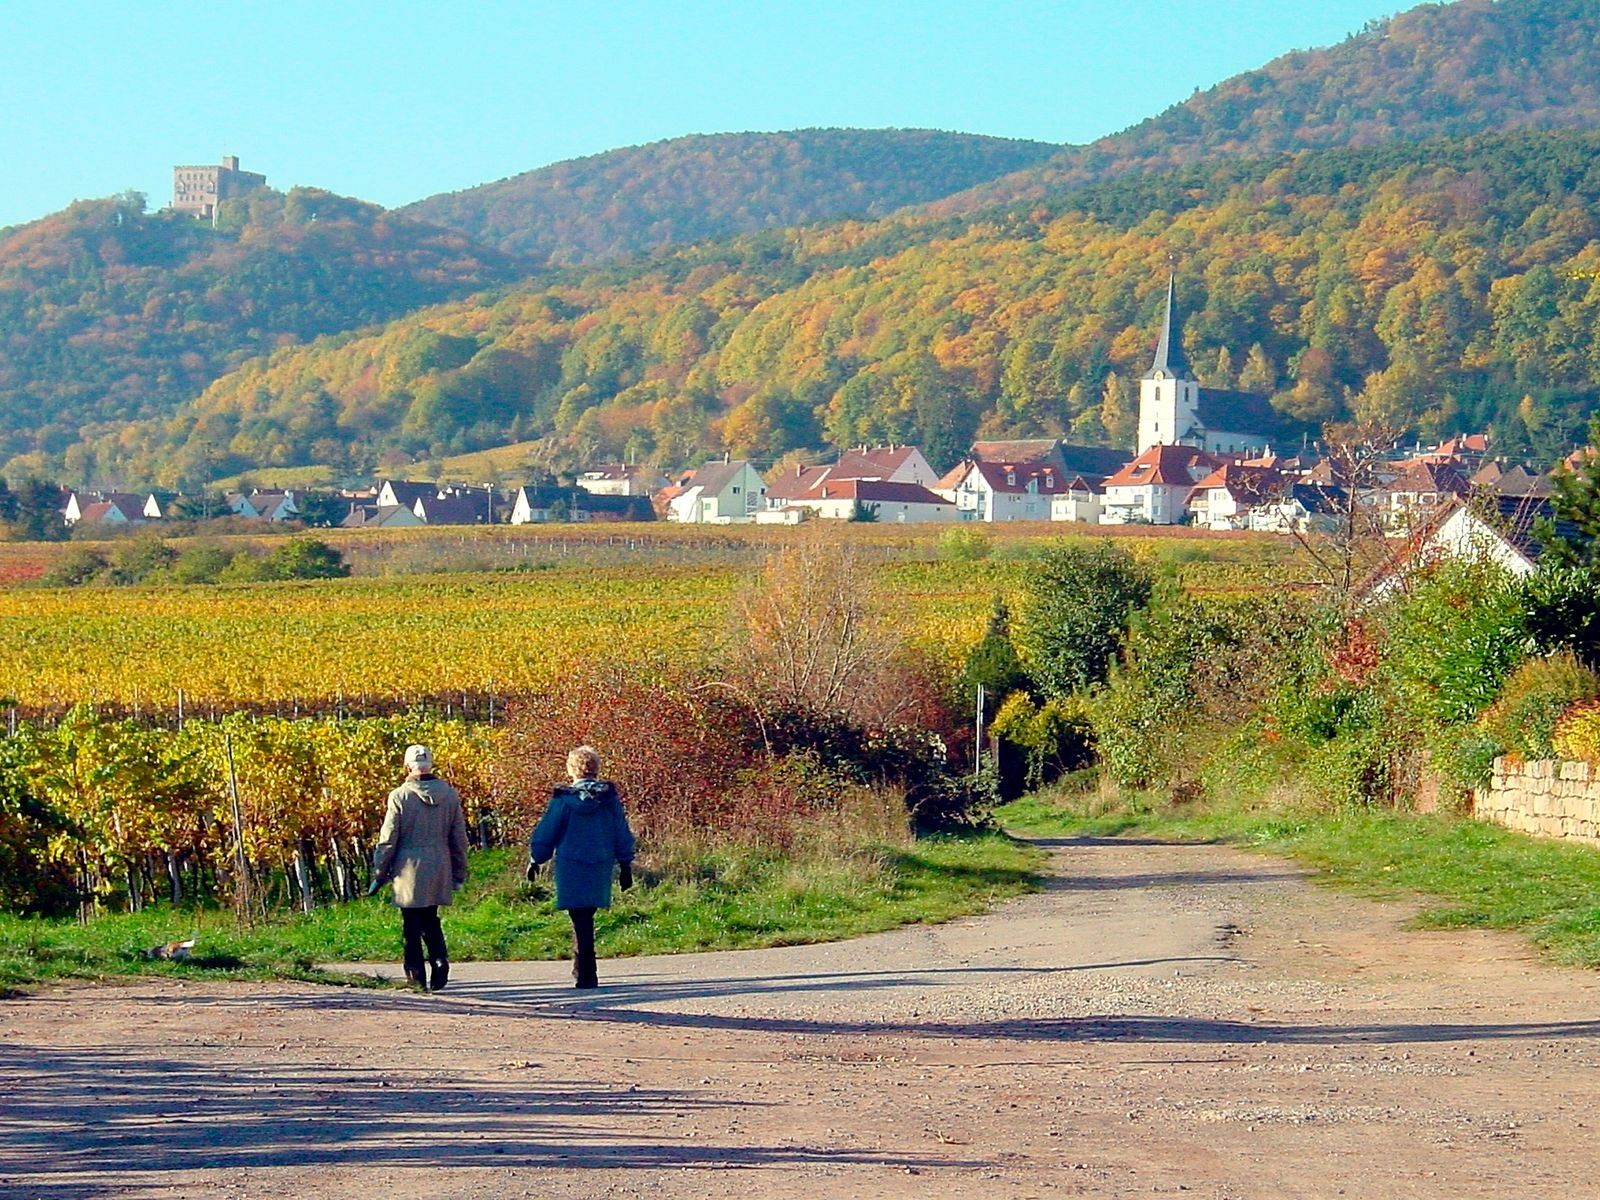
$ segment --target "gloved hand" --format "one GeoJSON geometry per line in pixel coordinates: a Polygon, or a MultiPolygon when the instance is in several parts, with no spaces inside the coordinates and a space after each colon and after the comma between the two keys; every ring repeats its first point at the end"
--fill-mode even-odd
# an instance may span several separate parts
{"type": "Polygon", "coordinates": [[[366,895],[370,897],[376,894],[382,886],[381,880],[374,878],[366,891],[366,895]]]}
{"type": "Polygon", "coordinates": [[[619,876],[618,885],[620,890],[625,891],[629,890],[633,884],[633,875],[631,866],[631,862],[622,862],[619,866],[619,876]]]}
{"type": "Polygon", "coordinates": [[[530,858],[525,871],[525,877],[527,881],[531,883],[535,881],[539,873],[540,868],[540,864],[530,858]]]}

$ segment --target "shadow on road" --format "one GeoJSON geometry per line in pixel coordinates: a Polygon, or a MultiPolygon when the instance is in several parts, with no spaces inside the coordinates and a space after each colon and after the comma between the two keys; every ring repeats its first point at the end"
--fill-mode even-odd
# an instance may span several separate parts
{"type": "MultiPolygon", "coordinates": [[[[881,1036],[1010,1041],[1305,1045],[1413,1044],[1506,1040],[1600,1039],[1600,1020],[1463,1023],[1286,1023],[1183,1016],[1119,1015],[955,1022],[891,1019],[882,1020],[685,1011],[660,1006],[708,1000],[769,997],[831,991],[847,1002],[851,996],[896,987],[968,986],[979,983],[998,988],[1009,978],[1169,964],[1229,962],[1229,956],[1194,956],[1163,959],[1115,961],[1056,968],[977,967],[685,979],[624,979],[578,994],[570,985],[502,980],[453,983],[449,992],[436,995],[357,989],[272,997],[273,1006],[388,1010],[437,1009],[442,1005],[490,1009],[498,1016],[553,1017],[687,1029],[826,1036],[881,1036]]],[[[261,998],[245,995],[142,997],[147,1004],[259,1006],[261,998]]]]}
{"type": "Polygon", "coordinates": [[[216,1063],[125,1052],[67,1052],[44,1046],[0,1046],[0,1077],[6,1081],[5,1120],[0,1123],[0,1194],[67,1200],[124,1193],[129,1186],[160,1187],[176,1172],[291,1166],[411,1167],[746,1168],[806,1162],[922,1167],[975,1166],[983,1162],[795,1145],[744,1146],[694,1139],[689,1128],[672,1124],[715,1111],[724,1120],[736,1110],[763,1107],[759,1103],[699,1095],[694,1087],[663,1091],[556,1078],[529,1063],[519,1079],[456,1087],[422,1071],[345,1068],[283,1059],[220,1070],[216,1063]]]}

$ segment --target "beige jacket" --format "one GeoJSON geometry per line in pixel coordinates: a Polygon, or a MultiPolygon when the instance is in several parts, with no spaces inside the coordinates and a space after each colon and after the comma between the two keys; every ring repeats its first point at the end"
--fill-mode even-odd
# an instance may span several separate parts
{"type": "Polygon", "coordinates": [[[454,891],[463,885],[467,876],[467,845],[465,823],[460,799],[454,788],[439,778],[409,779],[389,794],[384,822],[374,853],[374,877],[380,884],[393,880],[393,904],[404,909],[451,904],[454,891]]]}

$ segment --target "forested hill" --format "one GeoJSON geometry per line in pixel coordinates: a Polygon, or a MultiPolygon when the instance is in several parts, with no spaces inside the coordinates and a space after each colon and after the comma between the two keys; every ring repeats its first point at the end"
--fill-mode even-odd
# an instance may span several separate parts
{"type": "Polygon", "coordinates": [[[431,309],[374,332],[281,351],[219,381],[171,421],[147,423],[93,445],[100,478],[192,484],[211,449],[224,456],[217,469],[316,462],[330,444],[349,455],[334,465],[371,466],[386,450],[434,456],[539,436],[577,456],[626,454],[677,466],[723,450],[769,459],[796,449],[877,441],[916,442],[943,466],[973,437],[1064,433],[1076,440],[1128,444],[1138,375],[1150,361],[1170,257],[1176,253],[1183,345],[1205,384],[1271,394],[1278,409],[1308,430],[1354,411],[1409,423],[1430,435],[1490,427],[1501,450],[1549,457],[1564,448],[1600,398],[1600,134],[1527,134],[1462,141],[1396,144],[1117,180],[1057,200],[956,219],[901,214],[883,221],[773,232],[683,250],[640,267],[611,266],[568,284],[431,309]]]}
{"type": "Polygon", "coordinates": [[[636,252],[831,219],[877,217],[906,205],[931,200],[1043,161],[1060,148],[1043,143],[924,130],[809,129],[783,133],[739,133],[684,137],[563,162],[475,188],[424,199],[399,211],[539,261],[563,264],[593,262],[636,252]]]}
{"type": "MultiPolygon", "coordinates": [[[[1395,139],[1417,140],[1523,129],[1600,129],[1600,4],[1592,0],[1460,0],[1451,4],[1426,4],[1379,23],[1333,47],[1284,55],[1260,69],[1234,77],[1127,130],[1086,146],[1067,148],[1048,161],[931,204],[940,213],[973,211],[1001,203],[1042,197],[1113,176],[1226,158],[1265,158],[1281,152],[1324,147],[1364,147],[1395,139]]],[[[1204,70],[1201,63],[1185,64],[1185,76],[1204,70]]]]}
{"type": "Polygon", "coordinates": [[[61,213],[0,232],[0,460],[38,448],[58,452],[84,433],[175,409],[233,366],[253,356],[325,334],[371,324],[528,273],[527,264],[444,229],[323,191],[299,188],[286,194],[266,190],[225,204],[217,227],[169,212],[148,213],[139,194],[76,203],[61,213]]]}

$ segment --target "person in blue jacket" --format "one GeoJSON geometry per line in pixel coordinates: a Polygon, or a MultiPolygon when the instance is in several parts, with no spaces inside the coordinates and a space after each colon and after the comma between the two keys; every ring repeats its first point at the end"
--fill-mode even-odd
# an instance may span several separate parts
{"type": "Polygon", "coordinates": [[[567,911],[573,925],[575,947],[574,972],[577,988],[598,987],[594,939],[594,919],[597,909],[610,907],[613,863],[620,866],[618,886],[624,891],[631,887],[635,841],[614,783],[598,778],[601,761],[596,749],[583,745],[571,751],[566,762],[571,784],[554,788],[547,810],[530,836],[527,878],[532,881],[541,865],[553,858],[557,909],[567,911]]]}

